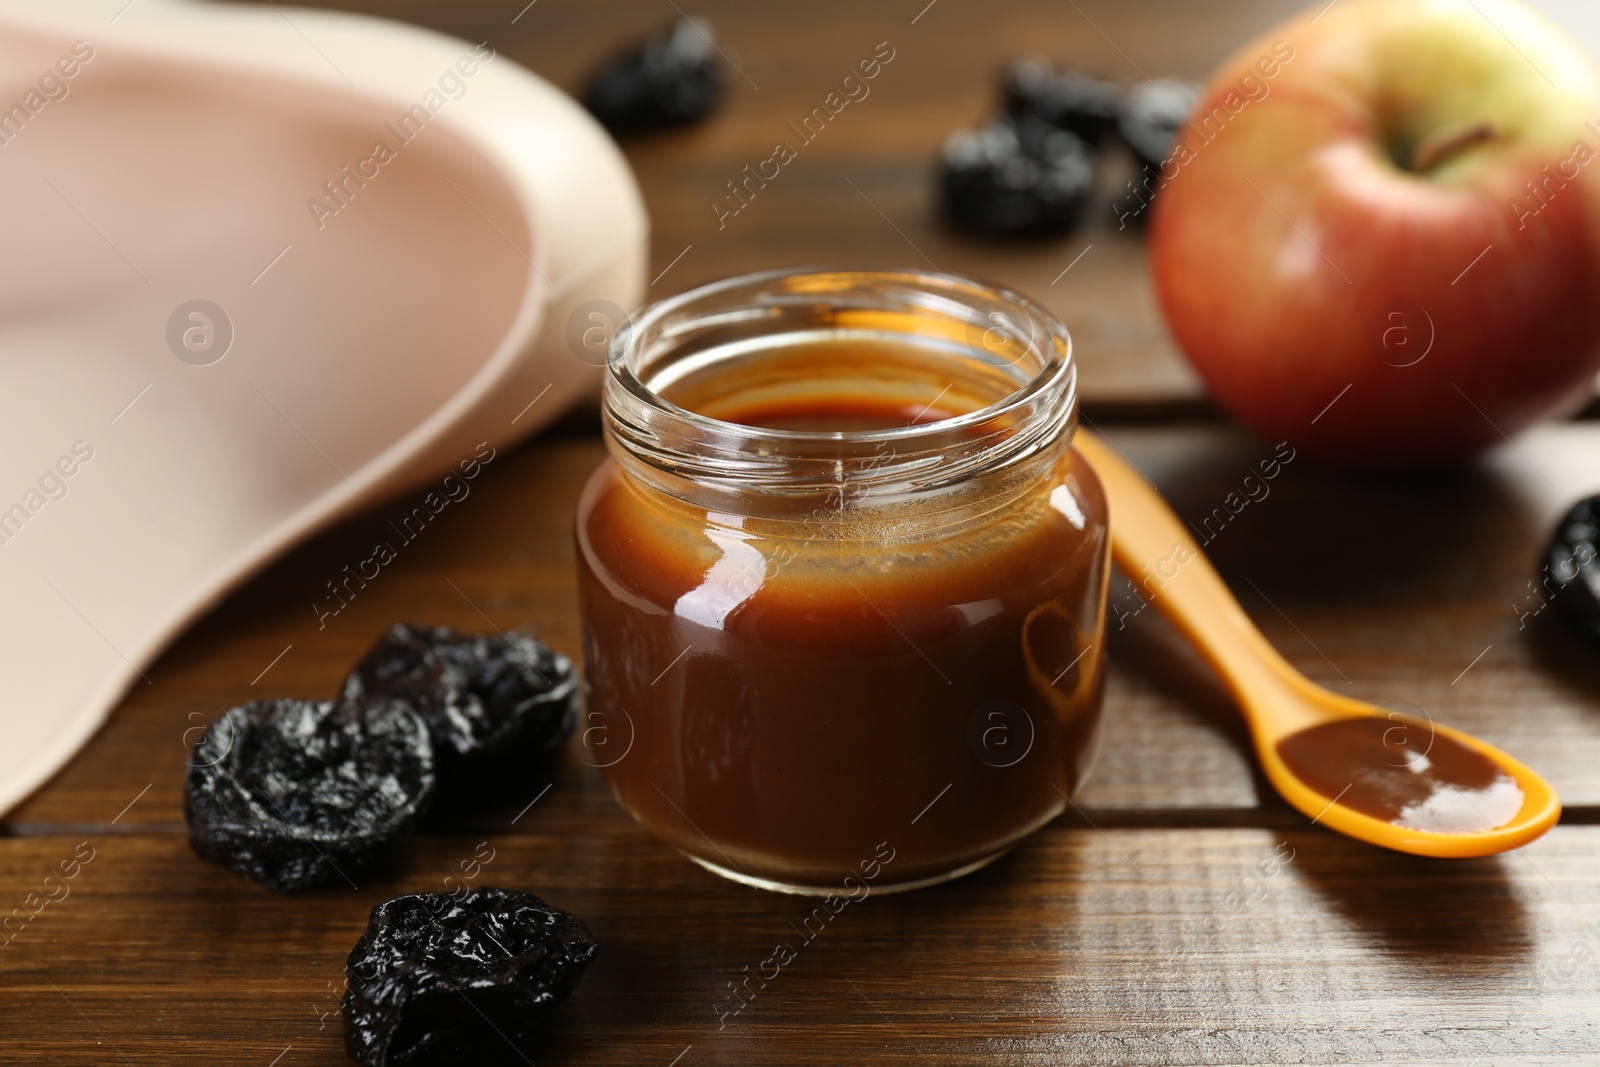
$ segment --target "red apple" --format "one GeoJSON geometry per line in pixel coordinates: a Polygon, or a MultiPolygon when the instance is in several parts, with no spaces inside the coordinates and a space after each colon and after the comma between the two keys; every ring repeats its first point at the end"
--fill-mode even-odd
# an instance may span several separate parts
{"type": "Polygon", "coordinates": [[[1414,466],[1454,459],[1495,444],[1588,395],[1600,363],[1600,75],[1579,47],[1525,6],[1508,0],[1335,0],[1281,26],[1239,51],[1215,74],[1156,182],[1150,240],[1155,280],[1171,331],[1220,404],[1260,434],[1327,461],[1372,466],[1414,466]]]}

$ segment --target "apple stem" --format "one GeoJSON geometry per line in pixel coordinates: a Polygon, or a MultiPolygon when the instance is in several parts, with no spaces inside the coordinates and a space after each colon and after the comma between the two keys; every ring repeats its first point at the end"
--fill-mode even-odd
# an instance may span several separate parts
{"type": "Polygon", "coordinates": [[[1424,138],[1415,146],[1406,168],[1415,173],[1426,173],[1463,150],[1472,146],[1500,138],[1500,131],[1496,124],[1489,120],[1481,120],[1477,122],[1448,127],[1424,138]]]}

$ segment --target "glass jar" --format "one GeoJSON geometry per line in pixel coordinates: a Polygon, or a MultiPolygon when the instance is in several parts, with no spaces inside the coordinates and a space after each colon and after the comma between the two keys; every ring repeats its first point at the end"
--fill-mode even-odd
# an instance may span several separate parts
{"type": "Polygon", "coordinates": [[[1092,764],[1100,717],[1109,559],[1105,500],[1093,472],[1069,444],[1075,425],[1075,368],[1065,327],[1022,296],[965,279],[923,272],[834,271],[769,272],[712,284],[654,304],[614,338],[604,396],[608,458],[583,491],[576,520],[589,744],[622,806],[652,832],[715,873],[768,889],[823,895],[915,888],[957,876],[988,863],[1060,813],[1092,764]]]}

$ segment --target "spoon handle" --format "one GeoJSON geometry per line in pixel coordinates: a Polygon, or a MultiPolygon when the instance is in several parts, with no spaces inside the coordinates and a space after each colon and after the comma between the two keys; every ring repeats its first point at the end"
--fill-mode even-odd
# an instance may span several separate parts
{"type": "Polygon", "coordinates": [[[1143,597],[1156,606],[1206,658],[1227,684],[1250,726],[1259,759],[1269,781],[1288,802],[1321,826],[1385,847],[1426,856],[1457,857],[1489,855],[1528,843],[1547,831],[1559,818],[1561,806],[1553,787],[1530,768],[1480,740],[1428,720],[1427,728],[1483,755],[1516,780],[1526,799],[1514,820],[1485,832],[1442,833],[1408,828],[1340,803],[1340,797],[1309,785],[1287,766],[1277,748],[1278,739],[1334,717],[1377,714],[1380,709],[1317,687],[1286,662],[1255,627],[1179,519],[1154,488],[1113,445],[1098,436],[1080,431],[1074,445],[1099,477],[1109,506],[1112,556],[1143,597]]]}
{"type": "Polygon", "coordinates": [[[1185,526],[1149,481],[1112,445],[1100,436],[1080,430],[1073,443],[1099,476],[1109,504],[1112,557],[1145,601],[1154,604],[1217,671],[1246,711],[1281,707],[1285,702],[1271,699],[1287,686],[1298,691],[1312,685],[1275,650],[1248,617],[1185,526]]]}

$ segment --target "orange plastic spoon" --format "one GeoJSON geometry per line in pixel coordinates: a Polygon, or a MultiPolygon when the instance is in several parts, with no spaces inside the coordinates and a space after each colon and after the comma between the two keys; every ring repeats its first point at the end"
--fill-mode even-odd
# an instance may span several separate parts
{"type": "Polygon", "coordinates": [[[1335,694],[1311,682],[1288,663],[1255,627],[1180,521],[1152,485],[1103,439],[1082,431],[1074,442],[1100,477],[1110,506],[1112,557],[1143,593],[1209,661],[1231,691],[1249,726],[1256,752],[1270,782],[1289,803],[1317,822],[1355,838],[1398,851],[1437,857],[1464,857],[1494,854],[1527,844],[1547,831],[1559,818],[1561,806],[1553,787],[1526,765],[1478,739],[1449,727],[1411,721],[1411,725],[1457,742],[1491,760],[1522,789],[1523,803],[1510,820],[1485,831],[1452,833],[1413,829],[1364,813],[1307,784],[1280,758],[1278,742],[1306,728],[1346,719],[1394,715],[1377,706],[1335,694]]]}

